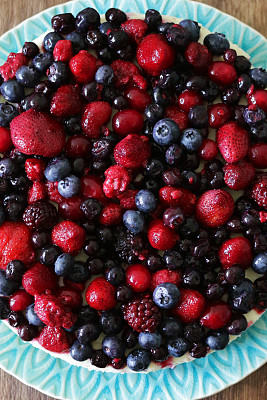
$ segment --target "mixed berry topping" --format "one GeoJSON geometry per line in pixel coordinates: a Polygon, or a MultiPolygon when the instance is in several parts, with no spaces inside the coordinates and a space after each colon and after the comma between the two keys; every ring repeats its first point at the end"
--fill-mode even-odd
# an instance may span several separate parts
{"type": "Polygon", "coordinates": [[[147,10],[144,19],[129,18],[122,10],[112,8],[107,11],[103,23],[97,10],[86,8],[75,17],[70,13],[55,15],[51,22],[53,30],[45,35],[41,48],[27,41],[19,53],[11,53],[0,69],[0,90],[4,100],[0,106],[0,319],[6,319],[24,341],[35,340],[49,352],[68,352],[78,363],[88,360],[97,368],[129,369],[138,372],[146,370],[152,361],[161,365],[176,365],[171,357],[183,357],[188,351],[191,358],[205,357],[209,350],[221,350],[229,343],[229,335],[240,335],[248,326],[246,315],[254,308],[260,313],[267,308],[267,100],[267,71],[254,67],[245,56],[239,56],[222,33],[210,33],[199,43],[201,28],[197,22],[186,19],[178,23],[166,22],[157,10],[147,10]]]}

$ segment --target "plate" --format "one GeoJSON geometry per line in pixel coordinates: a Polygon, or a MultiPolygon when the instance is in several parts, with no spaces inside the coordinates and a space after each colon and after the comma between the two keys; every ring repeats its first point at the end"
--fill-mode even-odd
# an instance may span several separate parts
{"type": "MultiPolygon", "coordinates": [[[[203,359],[196,360],[187,364],[181,364],[174,368],[145,374],[125,374],[90,371],[84,368],[71,365],[44,352],[20,340],[4,323],[0,323],[0,367],[25,383],[48,395],[65,400],[151,400],[195,400],[214,394],[239,381],[264,364],[267,360],[267,313],[264,313],[258,321],[225,349],[211,354],[203,359]]],[[[51,29],[50,20],[53,15],[65,12],[76,14],[83,8],[90,6],[96,8],[100,13],[104,13],[109,7],[118,7],[127,12],[136,12],[143,13],[149,8],[156,8],[164,15],[170,15],[180,18],[190,18],[196,20],[210,30],[225,33],[228,39],[239,46],[250,55],[253,65],[267,69],[267,40],[257,32],[236,19],[209,6],[185,0],[94,0],[76,0],[49,9],[23,22],[19,25],[6,33],[1,37],[0,60],[1,64],[5,61],[10,51],[19,51],[25,42],[35,39],[47,30],[51,29]]]]}

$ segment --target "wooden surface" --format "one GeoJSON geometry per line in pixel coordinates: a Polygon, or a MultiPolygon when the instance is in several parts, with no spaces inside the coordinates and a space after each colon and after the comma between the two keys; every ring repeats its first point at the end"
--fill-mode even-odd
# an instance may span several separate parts
{"type": "MultiPolygon", "coordinates": [[[[265,36],[267,36],[267,0],[206,0],[201,2],[206,3],[234,16],[259,31],[265,36]]],[[[65,2],[61,0],[0,0],[0,35],[27,18],[51,6],[65,2]]],[[[208,398],[208,400],[265,400],[267,397],[267,363],[266,365],[248,377],[243,381],[233,386],[218,394],[208,398]]],[[[6,373],[0,370],[0,399],[11,400],[51,400],[51,397],[44,395],[33,389],[28,387],[6,373]]]]}

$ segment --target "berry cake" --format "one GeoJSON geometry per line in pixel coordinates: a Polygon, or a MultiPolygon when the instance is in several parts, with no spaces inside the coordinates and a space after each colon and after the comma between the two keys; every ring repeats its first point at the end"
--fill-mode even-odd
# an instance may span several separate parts
{"type": "Polygon", "coordinates": [[[76,17],[69,13],[53,16],[52,30],[33,42],[26,42],[20,53],[11,53],[1,67],[0,142],[0,317],[25,341],[75,365],[115,372],[148,372],[190,361],[223,348],[257,320],[267,307],[267,144],[267,74],[265,70],[252,67],[247,54],[227,40],[223,34],[210,32],[193,21],[161,16],[158,11],[149,9],[145,14],[125,14],[121,9],[109,9],[103,17],[93,8],[85,8],[76,17]]]}

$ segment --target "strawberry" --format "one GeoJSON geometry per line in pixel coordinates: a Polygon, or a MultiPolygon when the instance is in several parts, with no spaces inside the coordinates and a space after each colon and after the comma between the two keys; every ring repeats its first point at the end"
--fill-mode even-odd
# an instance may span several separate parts
{"type": "Polygon", "coordinates": [[[99,218],[99,222],[103,225],[119,225],[122,221],[123,210],[121,206],[119,204],[111,203],[107,203],[102,210],[101,214],[99,218]]]}
{"type": "Polygon", "coordinates": [[[89,285],[86,291],[85,297],[88,304],[93,308],[100,311],[105,311],[114,308],[116,304],[115,293],[115,287],[109,283],[106,279],[102,277],[98,277],[93,280],[89,285]]]}
{"type": "Polygon", "coordinates": [[[122,166],[115,165],[110,167],[105,171],[105,176],[106,178],[103,184],[103,190],[104,192],[107,197],[112,198],[116,197],[127,189],[131,181],[131,175],[129,171],[124,167],[122,166]]]}
{"type": "Polygon", "coordinates": [[[62,221],[55,226],[52,231],[52,242],[62,249],[63,252],[69,253],[73,255],[77,255],[82,248],[86,238],[86,233],[84,229],[74,222],[70,221],[62,221]]]}
{"type": "Polygon", "coordinates": [[[151,152],[149,140],[147,136],[142,136],[135,134],[130,134],[120,141],[115,147],[114,152],[114,156],[115,162],[119,165],[127,168],[136,169],[146,165],[147,161],[150,156],[151,152]]]}
{"type": "Polygon", "coordinates": [[[218,301],[210,304],[205,308],[203,315],[200,321],[201,325],[207,328],[212,329],[220,329],[230,321],[232,314],[231,308],[230,307],[227,303],[222,301],[218,301]]]}
{"type": "Polygon", "coordinates": [[[55,290],[58,286],[58,276],[54,273],[52,269],[37,262],[31,266],[31,268],[23,274],[22,285],[28,294],[34,295],[39,295],[43,294],[46,290],[55,290]]]}
{"type": "Polygon", "coordinates": [[[241,160],[246,157],[249,149],[249,138],[248,131],[244,128],[240,126],[237,122],[230,121],[221,126],[217,132],[216,141],[223,158],[229,163],[233,163],[241,160]]]}
{"type": "Polygon", "coordinates": [[[255,174],[255,168],[251,164],[244,160],[243,160],[233,164],[226,164],[223,169],[224,171],[224,180],[227,186],[233,190],[237,191],[246,188],[253,181],[255,174]]]}
{"type": "Polygon", "coordinates": [[[70,329],[74,324],[76,322],[77,316],[73,314],[66,309],[64,307],[62,303],[56,296],[49,294],[44,294],[40,295],[35,295],[35,303],[34,310],[35,312],[41,320],[43,322],[47,325],[55,327],[59,327],[61,326],[66,329],[70,329]]]}
{"type": "Polygon", "coordinates": [[[149,34],[142,40],[137,49],[136,55],[139,66],[144,69],[144,71],[150,75],[155,76],[159,75],[163,69],[171,68],[173,66],[175,58],[175,54],[174,50],[168,43],[162,35],[158,34],[149,34]]]}
{"type": "Polygon", "coordinates": [[[11,136],[14,146],[20,151],[25,154],[41,155],[45,157],[52,157],[61,153],[65,144],[65,132],[63,126],[49,115],[43,112],[38,112],[31,109],[14,118],[10,124],[11,130],[11,136]]]}
{"type": "Polygon", "coordinates": [[[0,269],[6,269],[6,265],[13,260],[19,260],[25,263],[29,263],[33,261],[35,255],[34,252],[31,241],[31,234],[29,228],[22,222],[5,221],[0,227],[0,269]]]}
{"type": "Polygon", "coordinates": [[[182,281],[182,271],[180,270],[175,270],[163,269],[153,273],[150,286],[150,290],[152,293],[159,284],[169,282],[174,284],[178,287],[179,287],[182,281]]]}
{"type": "Polygon", "coordinates": [[[40,181],[43,179],[44,175],[44,171],[46,166],[44,160],[35,158],[28,158],[25,162],[25,171],[27,175],[28,179],[32,180],[33,181],[40,181]]]}
{"type": "Polygon", "coordinates": [[[58,182],[53,182],[47,181],[45,184],[47,193],[50,200],[59,204],[65,199],[64,197],[60,195],[57,188],[58,184],[58,182]]]}
{"type": "Polygon", "coordinates": [[[146,90],[148,85],[145,79],[141,74],[137,66],[131,62],[118,59],[112,62],[111,66],[114,72],[114,82],[115,86],[119,89],[125,89],[126,86],[137,86],[142,89],[146,90]]]}
{"type": "Polygon", "coordinates": [[[93,55],[89,53],[85,50],[82,50],[70,60],[69,65],[71,71],[73,75],[76,82],[82,84],[93,81],[97,70],[97,59],[93,55]]]}
{"type": "Polygon", "coordinates": [[[198,291],[190,289],[186,289],[182,288],[180,291],[180,298],[177,306],[172,310],[172,314],[176,317],[180,318],[183,323],[189,323],[198,320],[203,314],[206,302],[204,298],[198,291]]]}
{"type": "Polygon", "coordinates": [[[83,100],[81,94],[81,90],[79,85],[74,85],[70,84],[68,85],[64,85],[58,88],[51,100],[50,113],[55,116],[60,117],[66,117],[77,114],[81,112],[83,107],[83,100]]]}
{"type": "Polygon", "coordinates": [[[202,194],[197,201],[195,214],[196,218],[199,222],[205,226],[214,228],[222,225],[228,221],[232,214],[234,210],[234,201],[232,197],[229,193],[224,190],[218,189],[213,189],[215,190],[210,190],[202,194]]]}
{"type": "Polygon", "coordinates": [[[88,104],[85,108],[82,115],[82,127],[84,132],[88,137],[93,138],[98,138],[100,135],[100,130],[102,126],[107,123],[110,119],[112,110],[110,104],[104,101],[96,101],[88,104]]]}
{"type": "Polygon", "coordinates": [[[5,82],[6,81],[16,78],[15,77],[16,71],[17,71],[19,67],[28,63],[27,57],[22,53],[10,53],[8,57],[6,62],[0,67],[0,73],[5,82]]]}
{"type": "Polygon", "coordinates": [[[54,352],[60,353],[67,352],[69,349],[69,343],[68,343],[66,331],[62,328],[61,327],[57,327],[45,326],[41,331],[39,336],[37,339],[39,344],[45,349],[49,351],[54,352]]]}
{"type": "Polygon", "coordinates": [[[138,190],[134,190],[128,189],[121,194],[117,196],[120,202],[120,205],[126,210],[137,210],[136,204],[135,201],[135,197],[138,192],[138,190]]]}
{"type": "Polygon", "coordinates": [[[166,109],[165,114],[165,118],[167,118],[171,119],[175,121],[179,127],[181,131],[187,128],[188,126],[189,121],[188,120],[188,114],[183,111],[176,105],[169,105],[166,109]]]}
{"type": "Polygon", "coordinates": [[[267,173],[261,173],[263,174],[258,174],[256,183],[252,186],[251,196],[256,202],[260,207],[262,207],[267,210],[267,173]]]}
{"type": "Polygon", "coordinates": [[[164,225],[163,221],[161,219],[157,219],[152,221],[151,221],[147,229],[147,234],[149,242],[153,248],[164,251],[172,249],[175,245],[179,238],[178,234],[168,227],[164,225]]]}
{"type": "Polygon", "coordinates": [[[72,42],[69,40],[59,40],[56,44],[53,51],[54,60],[57,61],[69,62],[72,57],[73,57],[72,42]]]}
{"type": "Polygon", "coordinates": [[[31,204],[38,201],[46,199],[47,195],[45,183],[43,182],[35,181],[30,189],[29,188],[28,195],[28,203],[31,204]]]}
{"type": "Polygon", "coordinates": [[[183,212],[187,215],[192,215],[194,211],[196,202],[196,196],[192,193],[186,189],[182,188],[179,188],[171,186],[165,186],[160,189],[159,193],[159,197],[164,206],[176,206],[180,207],[183,212]]]}
{"type": "Polygon", "coordinates": [[[252,251],[252,247],[250,241],[246,238],[241,236],[226,240],[221,246],[218,251],[218,255],[222,266],[225,270],[232,266],[237,265],[245,269],[249,268],[251,265],[253,257],[252,251]]]}
{"type": "Polygon", "coordinates": [[[143,20],[137,19],[130,19],[125,22],[121,24],[121,29],[127,33],[137,44],[139,44],[145,36],[148,29],[148,25],[143,20]]]}

